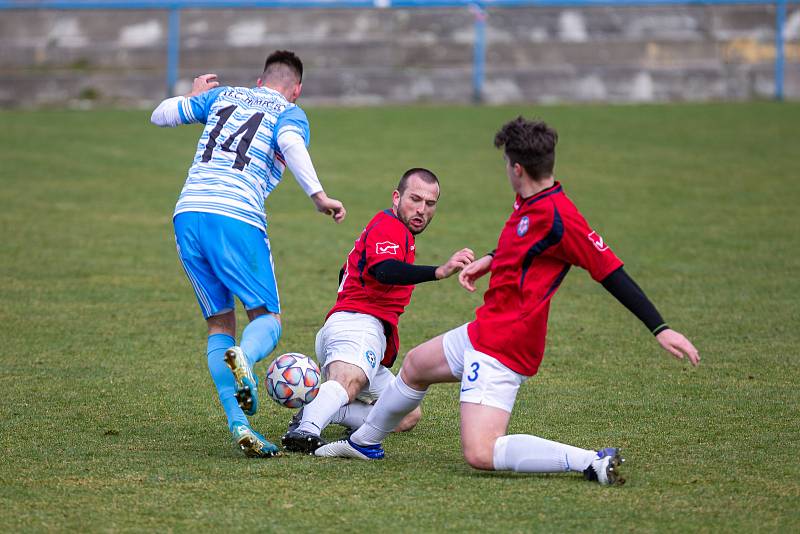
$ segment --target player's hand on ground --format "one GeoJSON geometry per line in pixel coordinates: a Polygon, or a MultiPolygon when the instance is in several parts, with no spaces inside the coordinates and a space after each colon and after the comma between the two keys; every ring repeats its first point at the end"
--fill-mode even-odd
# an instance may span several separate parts
{"type": "Polygon", "coordinates": [[[346,210],[342,202],[328,197],[325,193],[321,191],[311,196],[313,202],[319,212],[324,213],[331,216],[336,223],[340,223],[346,218],[346,210]]]}
{"type": "Polygon", "coordinates": [[[475,281],[477,280],[489,272],[493,257],[489,255],[487,255],[473,262],[461,271],[459,275],[459,283],[467,290],[471,292],[475,292],[475,281]]]}
{"type": "Polygon", "coordinates": [[[193,80],[192,90],[184,96],[191,97],[196,96],[216,87],[220,85],[217,79],[217,75],[212,73],[201,75],[193,80]]]}
{"type": "Polygon", "coordinates": [[[474,261],[474,254],[472,250],[468,248],[464,248],[453,254],[447,262],[436,269],[436,279],[444,279],[462,270],[474,261]]]}
{"type": "Polygon", "coordinates": [[[656,338],[660,345],[678,359],[683,359],[687,357],[693,366],[698,366],[700,359],[698,351],[688,339],[680,333],[670,329],[666,329],[658,334],[656,338]]]}

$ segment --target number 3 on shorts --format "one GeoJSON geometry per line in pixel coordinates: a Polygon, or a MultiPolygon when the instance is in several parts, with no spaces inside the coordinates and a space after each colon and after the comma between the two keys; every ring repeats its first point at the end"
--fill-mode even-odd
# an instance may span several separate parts
{"type": "Polygon", "coordinates": [[[478,362],[474,362],[470,365],[471,369],[471,373],[467,376],[467,380],[470,382],[474,382],[478,377],[478,371],[480,366],[478,362]]]}

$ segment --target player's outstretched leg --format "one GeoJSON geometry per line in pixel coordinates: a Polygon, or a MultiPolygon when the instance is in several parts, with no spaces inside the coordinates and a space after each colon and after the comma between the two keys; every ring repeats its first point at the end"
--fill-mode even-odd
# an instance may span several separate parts
{"type": "Polygon", "coordinates": [[[509,470],[517,472],[538,473],[549,473],[573,471],[582,473],[587,480],[595,481],[602,485],[624,484],[625,480],[620,474],[619,467],[624,461],[617,448],[606,448],[599,451],[587,450],[529,435],[507,435],[496,439],[493,452],[493,466],[495,470],[509,470]]]}
{"type": "Polygon", "coordinates": [[[224,357],[225,363],[233,373],[234,381],[234,394],[239,405],[246,415],[253,415],[257,412],[258,406],[258,397],[257,390],[258,380],[253,371],[252,366],[241,347],[233,346],[226,350],[224,357]]]}
{"type": "Polygon", "coordinates": [[[265,439],[262,435],[255,431],[248,425],[242,424],[234,427],[232,431],[234,444],[248,457],[257,458],[265,458],[272,457],[279,454],[279,449],[273,444],[265,439]]]}

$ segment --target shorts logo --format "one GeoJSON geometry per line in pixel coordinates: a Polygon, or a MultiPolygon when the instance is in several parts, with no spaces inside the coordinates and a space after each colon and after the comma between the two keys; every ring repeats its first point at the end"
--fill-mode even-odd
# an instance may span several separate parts
{"type": "Polygon", "coordinates": [[[369,351],[366,351],[365,356],[368,362],[373,369],[376,365],[377,361],[375,352],[371,350],[367,350],[369,351]]]}
{"type": "Polygon", "coordinates": [[[529,226],[529,220],[528,216],[523,216],[520,220],[517,226],[516,232],[519,237],[524,236],[528,232],[529,226]]]}
{"type": "Polygon", "coordinates": [[[598,251],[603,252],[608,249],[608,245],[605,244],[603,238],[594,231],[591,231],[587,236],[588,238],[593,244],[598,251]]]}
{"type": "Polygon", "coordinates": [[[397,254],[400,245],[387,241],[383,241],[385,242],[380,242],[376,244],[376,254],[380,255],[383,254],[393,254],[391,255],[397,254]]]}

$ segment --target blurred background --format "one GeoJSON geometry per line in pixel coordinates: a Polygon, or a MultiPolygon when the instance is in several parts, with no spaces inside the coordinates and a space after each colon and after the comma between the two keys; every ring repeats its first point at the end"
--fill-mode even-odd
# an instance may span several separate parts
{"type": "Polygon", "coordinates": [[[800,97],[800,2],[731,1],[677,2],[670,0],[519,0],[501,1],[343,0],[317,1],[174,0],[168,4],[148,1],[0,1],[0,107],[123,105],[146,106],[168,95],[186,92],[194,75],[215,71],[224,85],[253,85],[268,52],[282,47],[296,51],[305,64],[304,103],[364,105],[405,103],[634,102],[787,99],[800,97]]]}

